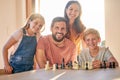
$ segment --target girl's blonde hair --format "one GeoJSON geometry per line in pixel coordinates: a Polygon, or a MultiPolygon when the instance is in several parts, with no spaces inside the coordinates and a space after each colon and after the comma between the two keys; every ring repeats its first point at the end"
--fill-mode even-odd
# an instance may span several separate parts
{"type": "MultiPolygon", "coordinates": [[[[38,18],[42,21],[43,25],[42,26],[45,24],[45,20],[43,16],[41,14],[37,13],[33,13],[27,18],[24,28],[27,29],[29,28],[29,22],[34,20],[34,19],[38,18]]],[[[44,26],[41,30],[43,31],[45,28],[44,26]]]]}
{"type": "Polygon", "coordinates": [[[96,37],[100,38],[100,34],[99,33],[96,29],[90,28],[88,30],[87,28],[83,35],[83,40],[85,40],[85,37],[90,34],[92,34],[96,35],[96,37]]]}

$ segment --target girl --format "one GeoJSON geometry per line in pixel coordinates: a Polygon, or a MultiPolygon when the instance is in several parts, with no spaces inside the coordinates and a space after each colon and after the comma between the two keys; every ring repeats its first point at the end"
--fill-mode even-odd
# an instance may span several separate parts
{"type": "Polygon", "coordinates": [[[20,30],[17,30],[14,34],[13,33],[5,44],[3,48],[3,52],[2,50],[3,54],[4,64],[4,68],[7,73],[16,73],[26,71],[32,70],[33,68],[34,60],[34,56],[36,49],[37,41],[40,36],[40,30],[44,29],[43,28],[44,23],[45,25],[45,21],[43,17],[44,16],[42,16],[39,14],[32,14],[28,19],[24,27],[19,29],[20,30]],[[10,55],[10,60],[8,60],[8,50],[12,47],[14,48],[10,55]]]}

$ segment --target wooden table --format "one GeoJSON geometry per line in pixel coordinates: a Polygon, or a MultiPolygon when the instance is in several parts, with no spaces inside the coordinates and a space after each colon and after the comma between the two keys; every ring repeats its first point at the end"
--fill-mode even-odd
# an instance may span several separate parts
{"type": "Polygon", "coordinates": [[[120,80],[120,68],[111,69],[107,68],[109,69],[102,69],[86,70],[68,70],[62,69],[54,71],[52,70],[48,70],[46,71],[43,69],[30,71],[19,73],[7,75],[2,75],[0,76],[0,80],[120,80]]]}

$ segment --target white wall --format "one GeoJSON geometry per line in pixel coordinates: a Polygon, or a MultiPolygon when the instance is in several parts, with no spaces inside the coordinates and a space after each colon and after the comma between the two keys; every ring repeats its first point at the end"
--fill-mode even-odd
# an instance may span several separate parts
{"type": "Polygon", "coordinates": [[[106,45],[109,46],[109,47],[111,51],[118,61],[120,65],[120,32],[119,34],[120,30],[120,0],[104,0],[105,2],[105,33],[106,41],[106,45]]]}
{"type": "Polygon", "coordinates": [[[2,48],[5,42],[8,38],[16,29],[22,25],[25,19],[25,0],[0,0],[0,68],[3,68],[3,63],[2,52],[2,48]]]}

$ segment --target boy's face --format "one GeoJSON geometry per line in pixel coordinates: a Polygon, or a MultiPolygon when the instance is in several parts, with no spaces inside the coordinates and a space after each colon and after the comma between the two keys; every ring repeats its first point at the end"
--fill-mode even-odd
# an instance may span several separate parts
{"type": "Polygon", "coordinates": [[[96,49],[98,46],[99,41],[100,43],[100,38],[96,37],[98,36],[94,34],[88,34],[85,38],[85,42],[88,48],[92,50],[92,49],[96,49]]]}
{"type": "Polygon", "coordinates": [[[66,23],[62,21],[58,22],[55,22],[52,28],[51,28],[53,39],[58,42],[61,42],[64,38],[66,34],[66,23]]]}

